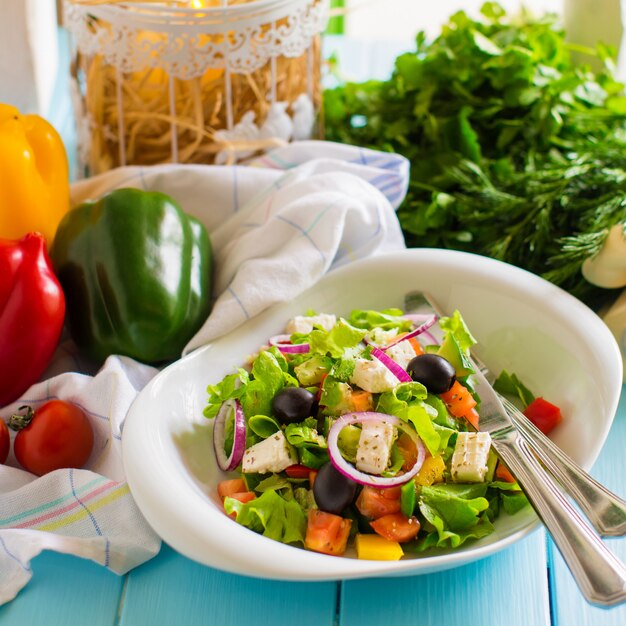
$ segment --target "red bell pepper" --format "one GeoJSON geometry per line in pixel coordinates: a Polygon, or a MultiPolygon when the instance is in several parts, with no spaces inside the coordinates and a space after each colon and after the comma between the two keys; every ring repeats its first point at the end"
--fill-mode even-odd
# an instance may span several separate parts
{"type": "Polygon", "coordinates": [[[30,233],[19,240],[0,239],[0,407],[15,401],[31,385],[38,380],[48,364],[58,343],[63,326],[65,311],[65,298],[59,282],[53,272],[43,236],[38,233],[30,233]]]}
{"type": "Polygon", "coordinates": [[[547,435],[562,421],[562,415],[559,407],[539,397],[532,401],[523,412],[526,417],[540,430],[547,435]]]}

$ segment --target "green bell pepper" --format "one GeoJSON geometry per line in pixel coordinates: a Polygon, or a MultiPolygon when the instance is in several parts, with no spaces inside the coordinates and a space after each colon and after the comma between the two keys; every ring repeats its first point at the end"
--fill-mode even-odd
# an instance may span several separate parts
{"type": "Polygon", "coordinates": [[[202,325],[209,313],[212,277],[212,249],[206,229],[199,221],[185,214],[177,203],[165,194],[134,189],[118,189],[97,200],[86,202],[67,213],[60,224],[51,249],[51,257],[66,297],[69,331],[76,344],[90,358],[101,361],[111,354],[125,355],[146,363],[158,363],[179,357],[184,346],[202,325]]]}

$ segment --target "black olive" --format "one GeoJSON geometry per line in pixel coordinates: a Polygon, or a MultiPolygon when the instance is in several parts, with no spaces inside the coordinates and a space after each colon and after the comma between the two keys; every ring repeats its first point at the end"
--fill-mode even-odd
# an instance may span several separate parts
{"type": "Polygon", "coordinates": [[[456,379],[455,370],[451,363],[444,358],[436,354],[429,353],[416,356],[410,361],[407,367],[407,371],[414,381],[422,383],[430,393],[439,394],[449,391],[456,379]]]}
{"type": "Polygon", "coordinates": [[[326,462],[318,471],[313,487],[313,491],[316,503],[320,510],[338,515],[351,503],[354,498],[357,486],[355,482],[341,474],[330,462],[326,462]]]}
{"type": "Polygon", "coordinates": [[[273,400],[272,405],[274,416],[282,423],[286,424],[300,422],[310,416],[316,416],[318,409],[318,405],[316,396],[305,388],[297,387],[287,387],[276,394],[273,400]]]}

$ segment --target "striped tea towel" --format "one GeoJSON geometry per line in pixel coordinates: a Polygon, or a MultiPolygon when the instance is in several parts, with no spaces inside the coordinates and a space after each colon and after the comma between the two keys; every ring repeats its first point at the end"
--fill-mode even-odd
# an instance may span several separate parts
{"type": "MultiPolygon", "coordinates": [[[[403,157],[327,142],[306,141],[278,149],[243,166],[165,165],[149,167],[127,166],[72,185],[72,204],[96,197],[116,188],[131,187],[164,192],[177,200],[184,210],[204,223],[211,236],[215,254],[214,306],[205,324],[184,349],[188,352],[230,331],[274,303],[290,300],[321,278],[328,271],[360,258],[405,247],[395,211],[404,197],[408,183],[408,162],[403,157]]],[[[94,450],[85,469],[59,470],[38,478],[19,468],[12,451],[6,466],[0,466],[0,604],[13,598],[32,576],[30,560],[46,548],[95,560],[120,575],[157,554],[161,542],[139,512],[126,483],[121,457],[122,426],[130,404],[157,370],[124,357],[110,356],[97,372],[84,361],[70,340],[63,341],[42,380],[11,405],[0,409],[0,417],[6,420],[24,403],[36,408],[51,398],[59,398],[78,403],[90,418],[95,434],[94,450]]]]}

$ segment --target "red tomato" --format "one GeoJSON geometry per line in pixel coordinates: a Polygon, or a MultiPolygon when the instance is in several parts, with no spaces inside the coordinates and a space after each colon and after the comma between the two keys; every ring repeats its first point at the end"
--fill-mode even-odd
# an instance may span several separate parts
{"type": "Polygon", "coordinates": [[[14,442],[14,453],[19,463],[27,470],[39,476],[60,468],[81,468],[89,458],[93,447],[93,432],[90,422],[82,410],[74,404],[60,400],[53,400],[46,403],[33,412],[30,408],[26,416],[14,416],[10,422],[11,427],[19,431],[14,442]],[[28,422],[23,428],[20,423],[28,422]]]}
{"type": "Polygon", "coordinates": [[[313,471],[312,468],[299,464],[296,464],[289,466],[284,470],[288,477],[299,479],[299,478],[306,479],[310,478],[310,472],[313,471]]]}
{"type": "Polygon", "coordinates": [[[397,446],[404,459],[402,466],[403,471],[409,471],[416,463],[418,455],[417,446],[410,436],[403,432],[396,441],[397,446]]]}
{"type": "Polygon", "coordinates": [[[352,522],[352,520],[345,519],[339,516],[316,509],[310,509],[308,516],[307,529],[305,539],[305,548],[326,554],[333,555],[340,555],[344,553],[346,548],[352,522]]]}
{"type": "Polygon", "coordinates": [[[479,414],[474,407],[467,414],[463,416],[467,421],[471,425],[477,430],[479,430],[479,414]]]}
{"type": "Polygon", "coordinates": [[[10,445],[10,435],[7,427],[4,421],[0,419],[0,464],[4,464],[8,456],[10,445]]]}
{"type": "Polygon", "coordinates": [[[246,503],[252,500],[256,499],[256,493],[249,491],[244,491],[242,492],[238,492],[230,494],[229,497],[239,501],[239,502],[246,503]]]}
{"type": "Polygon", "coordinates": [[[450,390],[440,395],[440,396],[445,403],[450,413],[456,417],[464,417],[478,404],[469,391],[462,384],[457,381],[456,380],[450,390]]]}
{"type": "Polygon", "coordinates": [[[507,467],[500,460],[496,468],[495,474],[496,478],[502,481],[510,483],[515,483],[516,481],[515,477],[511,473],[507,467]]]}
{"type": "Polygon", "coordinates": [[[218,494],[221,498],[225,498],[227,496],[231,496],[235,493],[247,491],[247,487],[243,478],[237,478],[235,479],[226,480],[219,482],[217,490],[218,494]]]}
{"type": "Polygon", "coordinates": [[[400,499],[400,487],[395,487],[383,489],[379,489],[372,487],[364,486],[356,501],[356,505],[359,511],[363,516],[371,519],[375,519],[390,514],[399,513],[401,508],[400,499]]]}
{"type": "Polygon", "coordinates": [[[417,535],[420,529],[420,524],[416,517],[407,518],[403,513],[396,513],[383,516],[371,522],[370,524],[377,534],[391,541],[406,542],[414,539],[417,535]]]}
{"type": "Polygon", "coordinates": [[[561,422],[562,418],[561,412],[558,406],[554,405],[540,397],[529,404],[523,412],[526,417],[540,430],[546,435],[561,422]]]}

